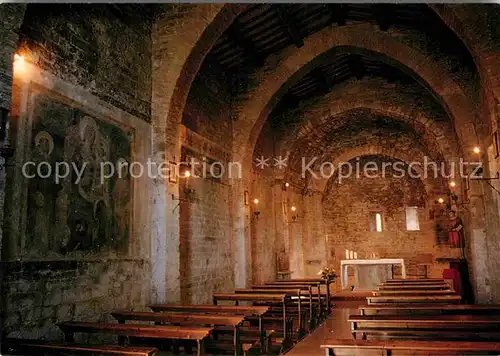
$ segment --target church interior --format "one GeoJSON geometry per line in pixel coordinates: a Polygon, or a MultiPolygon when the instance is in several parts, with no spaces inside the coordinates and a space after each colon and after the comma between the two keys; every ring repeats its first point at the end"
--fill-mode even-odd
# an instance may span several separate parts
{"type": "Polygon", "coordinates": [[[451,355],[500,354],[500,4],[265,3],[41,4],[0,4],[0,254],[0,342],[2,355],[451,355]]]}

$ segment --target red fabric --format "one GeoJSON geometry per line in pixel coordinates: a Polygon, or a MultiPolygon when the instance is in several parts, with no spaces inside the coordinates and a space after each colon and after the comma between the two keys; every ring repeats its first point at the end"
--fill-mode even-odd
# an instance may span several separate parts
{"type": "Polygon", "coordinates": [[[462,286],[460,273],[458,270],[454,269],[445,269],[443,272],[443,279],[448,280],[452,280],[453,282],[453,288],[456,292],[458,294],[462,295],[462,286]]]}
{"type": "Polygon", "coordinates": [[[455,247],[459,246],[459,233],[456,231],[449,231],[449,241],[452,246],[455,247]]]}

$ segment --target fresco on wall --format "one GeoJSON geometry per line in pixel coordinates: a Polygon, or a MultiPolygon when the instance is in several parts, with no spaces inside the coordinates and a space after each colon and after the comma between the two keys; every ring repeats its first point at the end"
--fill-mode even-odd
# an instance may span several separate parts
{"type": "Polygon", "coordinates": [[[28,180],[27,249],[43,252],[48,251],[66,254],[75,251],[97,252],[106,249],[125,251],[128,245],[128,239],[131,226],[131,210],[132,190],[130,177],[126,169],[122,169],[121,175],[117,172],[109,179],[101,180],[101,162],[131,162],[131,134],[115,125],[91,116],[80,110],[57,101],[46,95],[38,95],[34,106],[31,151],[31,159],[40,169],[38,173],[34,168],[30,171],[36,176],[28,180]],[[54,172],[57,162],[67,162],[70,166],[67,176],[58,181],[55,180],[54,172]],[[48,172],[49,168],[53,170],[51,175],[44,179],[48,172]],[[48,164],[38,165],[42,162],[49,162],[48,164]]]}

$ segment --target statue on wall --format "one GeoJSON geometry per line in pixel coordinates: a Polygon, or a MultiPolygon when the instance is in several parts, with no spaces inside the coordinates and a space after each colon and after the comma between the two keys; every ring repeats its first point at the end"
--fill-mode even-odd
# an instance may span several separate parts
{"type": "Polygon", "coordinates": [[[450,210],[448,214],[449,218],[448,225],[448,230],[449,242],[451,247],[463,249],[465,245],[464,242],[464,236],[463,223],[461,219],[457,215],[455,210],[450,210]]]}

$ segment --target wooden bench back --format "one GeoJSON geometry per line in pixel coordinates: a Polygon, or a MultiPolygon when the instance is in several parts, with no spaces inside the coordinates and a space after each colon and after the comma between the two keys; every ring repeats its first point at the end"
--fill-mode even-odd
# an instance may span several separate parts
{"type": "Polygon", "coordinates": [[[88,356],[93,355],[110,355],[133,356],[152,356],[157,354],[158,350],[153,347],[127,347],[115,345],[96,345],[68,344],[54,343],[38,340],[16,339],[7,339],[2,341],[1,353],[5,354],[29,356],[34,355],[43,355],[47,354],[54,355],[84,355],[88,356]]]}
{"type": "Polygon", "coordinates": [[[135,312],[115,311],[110,314],[117,320],[122,322],[131,320],[136,321],[144,321],[159,322],[192,325],[227,325],[234,326],[244,322],[244,316],[213,315],[203,314],[186,314],[162,312],[135,312]]]}
{"type": "Polygon", "coordinates": [[[165,326],[161,325],[131,324],[111,324],[103,323],[81,322],[65,322],[57,324],[64,333],[73,333],[77,332],[88,333],[99,333],[135,337],[163,338],[166,339],[187,339],[200,340],[207,336],[211,332],[212,328],[202,327],[165,326]]]}

